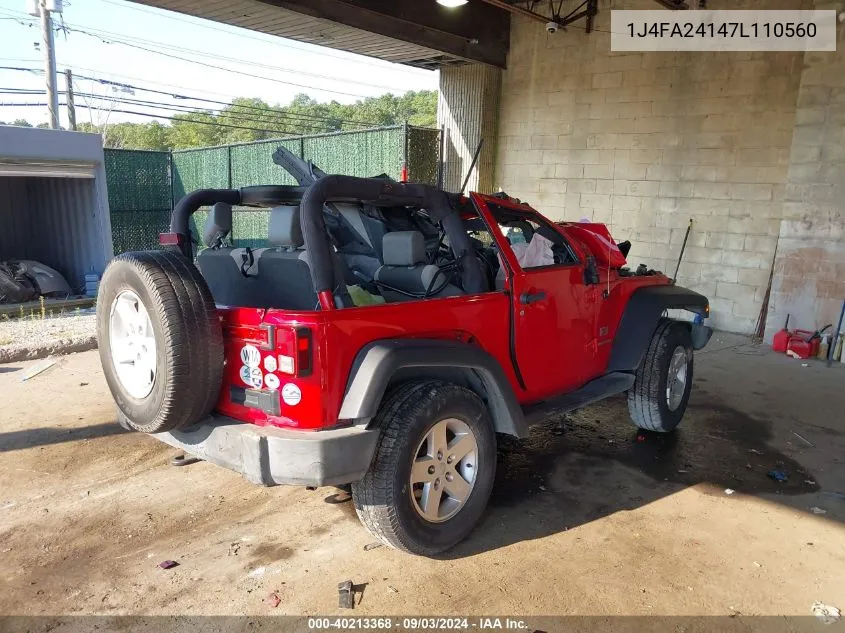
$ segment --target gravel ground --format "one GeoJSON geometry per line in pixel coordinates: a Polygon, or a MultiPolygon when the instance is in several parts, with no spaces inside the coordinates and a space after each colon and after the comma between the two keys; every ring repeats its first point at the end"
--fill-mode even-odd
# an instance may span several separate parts
{"type": "Polygon", "coordinates": [[[25,317],[21,319],[0,319],[0,363],[6,363],[41,358],[54,354],[61,354],[88,350],[96,347],[96,317],[93,309],[87,309],[65,315],[45,318],[25,317]]]}

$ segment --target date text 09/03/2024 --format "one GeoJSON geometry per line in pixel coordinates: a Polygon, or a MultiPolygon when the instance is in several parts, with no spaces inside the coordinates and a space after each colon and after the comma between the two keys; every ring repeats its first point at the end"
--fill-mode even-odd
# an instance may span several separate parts
{"type": "Polygon", "coordinates": [[[719,24],[713,23],[684,23],[670,22],[652,23],[644,22],[637,24],[632,22],[627,24],[629,37],[646,38],[658,37],[663,38],[753,38],[795,38],[816,37],[818,27],[812,22],[805,23],[797,22],[767,22],[759,23],[725,22],[719,24]]]}
{"type": "Polygon", "coordinates": [[[529,630],[529,625],[524,619],[507,617],[433,617],[416,616],[412,617],[310,617],[307,622],[309,630],[317,631],[322,630],[462,630],[476,629],[481,630],[529,630]]]}

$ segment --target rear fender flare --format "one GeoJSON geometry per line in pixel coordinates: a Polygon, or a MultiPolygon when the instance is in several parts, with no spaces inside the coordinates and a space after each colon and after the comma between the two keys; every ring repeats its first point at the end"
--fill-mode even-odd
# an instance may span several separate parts
{"type": "Polygon", "coordinates": [[[399,376],[410,377],[416,375],[431,377],[441,373],[447,375],[461,374],[469,387],[485,401],[490,411],[496,432],[522,437],[528,436],[528,428],[521,408],[502,368],[490,354],[473,345],[439,340],[415,339],[392,339],[371,343],[360,350],[352,366],[339,416],[343,420],[370,420],[375,416],[390,384],[399,376]]]}
{"type": "Polygon", "coordinates": [[[620,371],[636,371],[644,355],[653,334],[665,310],[672,309],[685,309],[702,315],[706,314],[709,303],[705,296],[691,290],[673,285],[659,285],[640,288],[633,293],[627,304],[614,339],[607,372],[620,371]]]}

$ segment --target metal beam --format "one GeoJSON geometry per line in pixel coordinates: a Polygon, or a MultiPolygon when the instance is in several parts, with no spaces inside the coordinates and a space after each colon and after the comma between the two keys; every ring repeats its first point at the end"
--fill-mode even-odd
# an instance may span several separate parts
{"type": "Polygon", "coordinates": [[[445,9],[433,1],[404,3],[387,0],[261,0],[262,4],[278,7],[313,17],[343,24],[347,26],[433,49],[470,61],[480,62],[504,68],[509,44],[509,20],[507,15],[492,9],[481,3],[470,3],[456,10],[445,9]]]}

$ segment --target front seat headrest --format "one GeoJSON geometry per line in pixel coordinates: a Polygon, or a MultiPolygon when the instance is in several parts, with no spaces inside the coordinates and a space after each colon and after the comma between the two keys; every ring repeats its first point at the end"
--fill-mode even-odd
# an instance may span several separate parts
{"type": "Polygon", "coordinates": [[[218,202],[213,205],[209,213],[205,224],[204,233],[204,242],[207,246],[212,247],[219,246],[226,237],[232,231],[232,207],[229,203],[218,202]]]}
{"type": "Polygon", "coordinates": [[[271,245],[292,248],[300,248],[304,243],[300,222],[299,206],[279,206],[271,208],[270,213],[268,231],[268,240],[271,245]]]}
{"type": "Polygon", "coordinates": [[[385,266],[413,266],[426,263],[425,241],[422,233],[415,231],[398,231],[385,234],[382,241],[383,251],[383,261],[385,266]]]}

